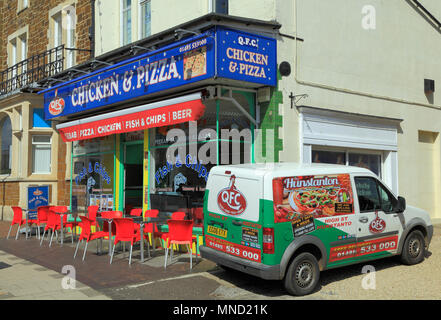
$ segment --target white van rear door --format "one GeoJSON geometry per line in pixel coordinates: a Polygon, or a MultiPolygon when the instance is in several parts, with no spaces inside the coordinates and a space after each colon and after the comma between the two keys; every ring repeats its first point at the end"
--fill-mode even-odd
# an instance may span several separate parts
{"type": "Polygon", "coordinates": [[[211,178],[214,183],[210,187],[208,203],[208,211],[213,212],[233,218],[243,219],[248,221],[257,222],[259,219],[259,203],[262,196],[263,186],[262,177],[246,177],[234,174],[230,175],[224,175],[214,174],[211,178]]]}

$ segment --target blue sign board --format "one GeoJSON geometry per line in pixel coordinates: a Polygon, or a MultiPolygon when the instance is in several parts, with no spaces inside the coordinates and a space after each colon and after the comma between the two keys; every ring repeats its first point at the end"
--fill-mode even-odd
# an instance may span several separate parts
{"type": "Polygon", "coordinates": [[[218,53],[219,56],[217,68],[219,77],[227,78],[266,85],[276,86],[276,44],[274,39],[228,29],[221,29],[217,31],[218,53]]]}
{"type": "Polygon", "coordinates": [[[41,206],[45,206],[49,205],[49,186],[39,186],[37,187],[28,187],[28,219],[37,219],[37,208],[41,206]]]}
{"type": "Polygon", "coordinates": [[[220,27],[215,27],[204,33],[144,54],[54,87],[44,91],[45,120],[51,119],[129,100],[161,91],[212,78],[219,77],[250,82],[262,85],[276,86],[276,39],[220,27]]]}

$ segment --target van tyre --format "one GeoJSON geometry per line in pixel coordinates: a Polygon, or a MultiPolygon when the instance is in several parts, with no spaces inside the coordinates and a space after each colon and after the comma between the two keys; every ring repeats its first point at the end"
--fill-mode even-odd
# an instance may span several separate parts
{"type": "Polygon", "coordinates": [[[418,230],[414,230],[406,237],[402,251],[401,256],[401,262],[407,265],[411,265],[420,263],[424,260],[425,252],[425,241],[422,232],[418,230]]]}
{"type": "Polygon", "coordinates": [[[290,264],[286,273],[284,280],[284,287],[289,293],[293,295],[300,296],[307,295],[313,292],[317,285],[320,277],[320,272],[317,260],[313,254],[307,252],[304,252],[295,257],[290,264]]]}

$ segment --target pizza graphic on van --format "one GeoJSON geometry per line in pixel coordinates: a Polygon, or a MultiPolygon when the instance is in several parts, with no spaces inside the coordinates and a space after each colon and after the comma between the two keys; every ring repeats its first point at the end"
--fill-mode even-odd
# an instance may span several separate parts
{"type": "Polygon", "coordinates": [[[353,213],[353,198],[349,175],[335,175],[331,176],[310,176],[288,177],[277,178],[273,180],[274,205],[275,209],[275,220],[278,222],[291,221],[304,216],[311,215],[315,218],[327,217],[336,215],[353,213]]]}
{"type": "Polygon", "coordinates": [[[222,212],[227,214],[236,216],[242,214],[245,210],[247,206],[247,202],[245,196],[237,189],[235,185],[235,180],[236,178],[233,174],[230,178],[230,182],[228,187],[220,190],[217,196],[217,203],[222,212]]]}

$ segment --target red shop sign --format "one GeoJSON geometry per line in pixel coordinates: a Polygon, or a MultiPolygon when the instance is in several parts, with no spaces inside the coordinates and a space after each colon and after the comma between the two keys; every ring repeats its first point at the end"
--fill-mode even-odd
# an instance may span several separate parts
{"type": "Polygon", "coordinates": [[[136,107],[122,110],[81,120],[63,124],[57,126],[62,138],[65,142],[96,138],[114,134],[147,129],[150,128],[172,125],[185,122],[198,120],[204,114],[205,106],[200,99],[185,101],[155,108],[148,108],[153,104],[144,106],[146,110],[139,111],[140,107],[136,107]]]}

